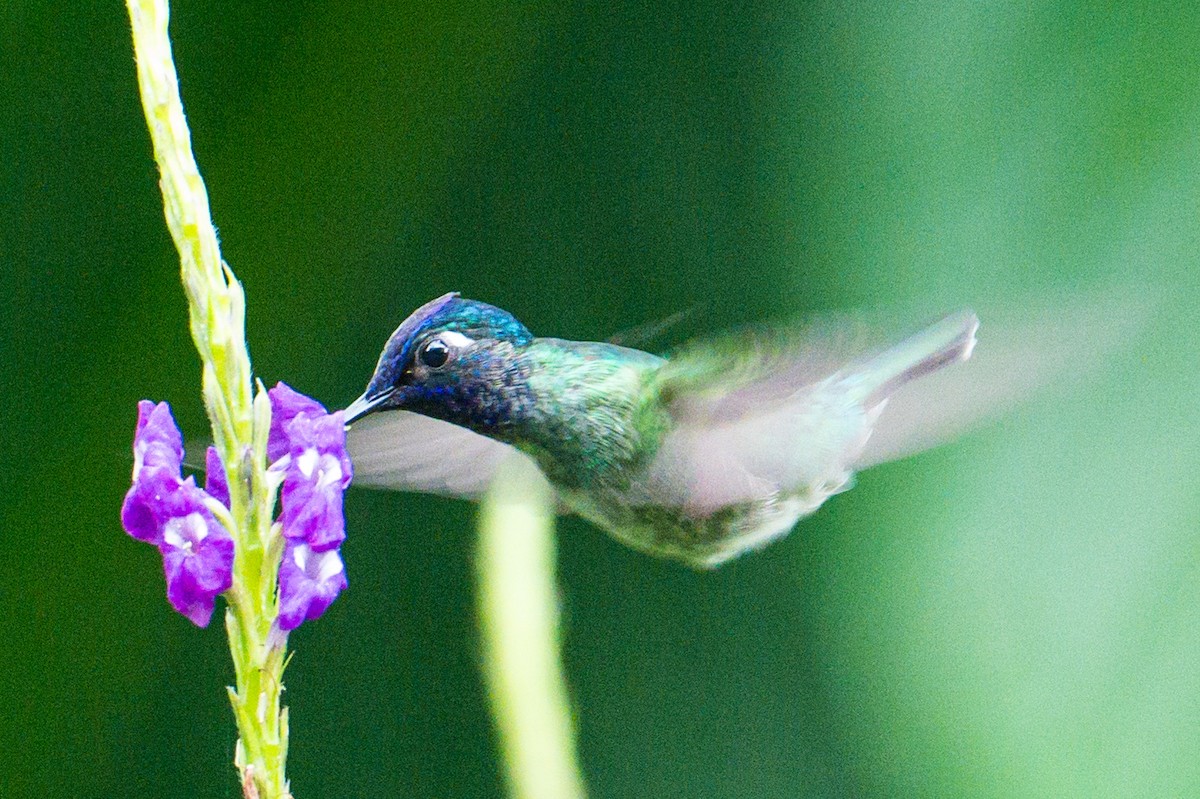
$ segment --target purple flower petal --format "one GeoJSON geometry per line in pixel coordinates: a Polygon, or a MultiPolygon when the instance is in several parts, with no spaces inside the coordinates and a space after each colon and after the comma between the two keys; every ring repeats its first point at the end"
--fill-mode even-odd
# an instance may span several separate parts
{"type": "MultiPolygon", "coordinates": [[[[154,512],[152,504],[143,496],[146,492],[144,483],[134,483],[126,494],[121,511],[121,517],[122,525],[129,535],[147,543],[158,544],[160,532],[158,519],[154,512]]],[[[154,496],[151,492],[151,501],[154,496]]]]}
{"type": "Polygon", "coordinates": [[[269,462],[275,463],[292,449],[291,440],[287,434],[287,427],[296,416],[303,413],[313,417],[324,416],[327,410],[317,401],[295,391],[280,381],[276,386],[268,391],[272,412],[267,451],[269,462]]]}
{"type": "Polygon", "coordinates": [[[227,532],[205,511],[197,511],[187,515],[173,517],[164,526],[162,550],[168,598],[174,608],[198,626],[206,627],[210,621],[216,596],[225,592],[231,586],[234,551],[234,542],[227,532]]]}
{"type": "MultiPolygon", "coordinates": [[[[122,509],[122,523],[127,532],[134,538],[156,545],[160,544],[163,525],[171,518],[177,515],[185,515],[195,509],[187,496],[182,491],[184,484],[178,469],[172,470],[163,466],[147,467],[143,468],[126,495],[122,509]]],[[[201,499],[199,507],[204,506],[201,499]]]]}
{"type": "Polygon", "coordinates": [[[175,424],[168,404],[142,400],[138,405],[138,418],[133,447],[134,456],[133,483],[126,495],[121,514],[123,526],[130,535],[140,540],[155,544],[159,543],[164,515],[162,505],[171,498],[181,483],[180,467],[183,455],[182,437],[175,424]]]}
{"type": "Polygon", "coordinates": [[[206,464],[205,491],[228,508],[230,504],[229,489],[223,463],[215,447],[209,446],[206,452],[206,464]]]}
{"type": "MultiPolygon", "coordinates": [[[[305,541],[316,550],[323,551],[335,548],[345,539],[345,524],[342,506],[342,489],[335,484],[323,486],[306,479],[294,479],[290,476],[284,483],[281,497],[283,505],[283,511],[280,518],[284,536],[290,540],[305,541]]],[[[332,461],[336,468],[336,460],[324,455],[332,461]]]]}
{"type": "Polygon", "coordinates": [[[273,410],[271,438],[268,455],[275,469],[285,472],[281,493],[282,510],[280,520],[285,537],[292,541],[304,541],[315,551],[324,552],[337,547],[345,539],[345,524],[342,508],[343,494],[352,479],[353,467],[345,449],[344,413],[327,414],[320,404],[280,383],[270,391],[273,410]]]}
{"type": "Polygon", "coordinates": [[[182,436],[175,423],[168,402],[156,403],[146,400],[138,402],[138,418],[134,442],[134,453],[135,459],[134,480],[144,464],[171,465],[178,469],[183,457],[183,447],[182,436]]]}
{"type": "MultiPolygon", "coordinates": [[[[206,627],[212,615],[215,597],[231,586],[234,543],[229,533],[215,519],[205,505],[209,495],[196,486],[193,478],[183,479],[180,472],[183,453],[182,438],[167,404],[141,401],[134,443],[133,483],[126,495],[121,512],[123,526],[132,537],[158,546],[163,556],[168,598],[173,606],[197,625],[206,627]]],[[[210,457],[210,472],[224,475],[218,458],[215,470],[211,469],[214,452],[210,457]]]]}
{"type": "Polygon", "coordinates": [[[316,618],[322,614],[347,585],[343,562],[337,549],[318,553],[304,542],[288,541],[279,570],[279,612],[277,623],[282,630],[288,631],[294,629],[305,620],[316,618]]]}
{"type": "Polygon", "coordinates": [[[342,507],[344,491],[352,479],[352,466],[344,448],[344,426],[341,411],[312,420],[305,414],[298,415],[288,426],[288,434],[292,444],[291,457],[286,469],[281,497],[283,509],[280,519],[285,537],[295,540],[304,540],[315,550],[323,552],[338,546],[345,539],[345,525],[342,507]]]}

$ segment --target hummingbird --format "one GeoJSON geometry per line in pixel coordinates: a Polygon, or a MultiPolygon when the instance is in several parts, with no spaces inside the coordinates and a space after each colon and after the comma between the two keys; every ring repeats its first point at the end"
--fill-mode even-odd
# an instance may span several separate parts
{"type": "Polygon", "coordinates": [[[707,569],[782,537],[832,495],[850,488],[855,471],[929,447],[939,439],[920,418],[935,414],[933,397],[919,392],[889,426],[889,406],[934,373],[970,358],[980,321],[970,309],[950,314],[893,344],[871,348],[843,330],[819,336],[769,330],[732,335],[687,346],[668,358],[610,343],[537,337],[506,310],[451,292],[418,307],[388,338],[364,393],[344,410],[356,483],[473,499],[480,497],[506,458],[530,458],[552,485],[562,508],[585,518],[633,549],[707,569]]]}

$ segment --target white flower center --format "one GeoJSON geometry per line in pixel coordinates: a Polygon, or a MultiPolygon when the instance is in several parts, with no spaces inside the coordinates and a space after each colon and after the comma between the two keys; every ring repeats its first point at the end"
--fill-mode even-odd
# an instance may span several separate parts
{"type": "Polygon", "coordinates": [[[306,544],[298,544],[293,549],[293,559],[296,566],[307,577],[315,582],[324,582],[344,571],[344,565],[337,550],[332,550],[324,552],[315,552],[306,544]]]}
{"type": "Polygon", "coordinates": [[[331,454],[326,454],[321,457],[317,485],[318,488],[326,488],[341,481],[343,476],[343,472],[338,459],[331,454]]]}
{"type": "Polygon", "coordinates": [[[303,572],[307,572],[307,564],[309,559],[313,552],[307,544],[298,544],[293,549],[293,560],[297,568],[303,572]]]}
{"type": "Polygon", "coordinates": [[[316,580],[323,582],[327,581],[343,571],[344,566],[339,554],[335,549],[319,554],[319,561],[317,565],[317,571],[316,580]]]}
{"type": "Polygon", "coordinates": [[[311,478],[314,471],[320,458],[319,454],[315,447],[310,447],[304,451],[297,460],[297,467],[305,478],[311,478]]]}
{"type": "Polygon", "coordinates": [[[317,489],[323,489],[340,482],[343,478],[344,473],[337,457],[329,453],[320,454],[315,447],[310,447],[303,452],[296,462],[297,467],[303,477],[308,480],[313,480],[315,475],[315,484],[317,489]]]}
{"type": "Polygon", "coordinates": [[[175,548],[190,551],[208,536],[209,530],[205,518],[198,511],[185,516],[172,518],[164,525],[163,538],[165,543],[175,548]]]}

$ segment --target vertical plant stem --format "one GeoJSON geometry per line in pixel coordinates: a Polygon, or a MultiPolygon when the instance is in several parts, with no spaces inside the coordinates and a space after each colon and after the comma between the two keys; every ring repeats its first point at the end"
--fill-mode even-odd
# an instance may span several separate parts
{"type": "Polygon", "coordinates": [[[575,734],[565,679],[560,665],[559,616],[555,577],[554,496],[544,477],[528,462],[516,460],[501,469],[481,508],[477,568],[485,679],[507,769],[511,796],[515,799],[584,799],[585,789],[576,758],[575,734]]]}
{"type": "Polygon", "coordinates": [[[193,154],[168,35],[169,10],[167,0],[126,0],[131,22],[140,94],[160,175],[166,222],[180,255],[181,276],[188,302],[190,330],[202,362],[203,395],[218,450],[225,465],[230,492],[229,521],[236,551],[226,622],[237,685],[229,693],[239,731],[236,760],[245,796],[272,799],[289,796],[286,779],[287,713],[280,706],[286,639],[271,632],[277,612],[275,589],[282,539],[272,527],[272,513],[277,485],[266,471],[266,441],[270,423],[270,404],[261,384],[255,393],[244,331],[245,298],[241,285],[221,257],[205,188],[193,154]]]}

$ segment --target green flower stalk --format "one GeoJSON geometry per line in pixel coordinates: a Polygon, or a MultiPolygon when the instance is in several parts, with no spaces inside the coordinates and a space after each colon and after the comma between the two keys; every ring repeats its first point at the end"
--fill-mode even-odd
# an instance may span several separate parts
{"type": "MultiPolygon", "coordinates": [[[[202,361],[203,394],[228,492],[226,504],[207,496],[204,504],[235,542],[226,623],[237,683],[228,689],[239,732],[235,759],[245,796],[274,799],[290,796],[285,773],[288,734],[287,713],[280,703],[287,637],[274,625],[278,612],[276,583],[285,540],[273,518],[275,498],[283,477],[267,467],[268,438],[271,432],[271,401],[260,383],[255,392],[244,332],[245,299],[241,285],[221,258],[204,184],[193,156],[167,30],[169,12],[166,0],[128,0],[141,98],[159,171],[167,225],[181,257],[181,276],[187,297],[191,332],[202,361]]],[[[204,513],[194,513],[162,524],[164,540],[180,543],[176,550],[191,553],[208,538],[203,531],[204,513]],[[179,532],[200,528],[193,541],[184,541],[179,532]],[[190,522],[168,526],[180,518],[190,522]]],[[[135,486],[130,495],[138,488],[139,474],[135,468],[135,486]]]]}
{"type": "Polygon", "coordinates": [[[555,580],[554,497],[549,484],[532,463],[524,459],[511,459],[498,472],[482,504],[477,562],[485,680],[505,762],[513,799],[583,799],[586,791],[576,759],[575,733],[566,684],[561,668],[557,592],[555,580]]]}

